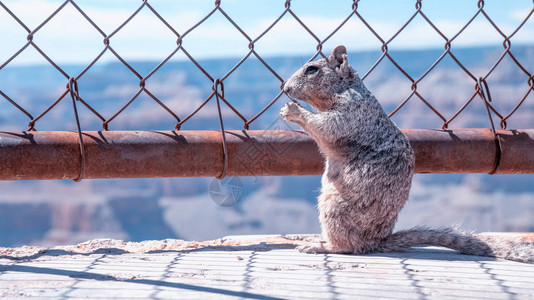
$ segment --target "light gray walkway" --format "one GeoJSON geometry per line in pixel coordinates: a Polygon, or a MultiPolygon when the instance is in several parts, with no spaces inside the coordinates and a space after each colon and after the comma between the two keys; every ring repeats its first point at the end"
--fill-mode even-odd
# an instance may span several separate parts
{"type": "Polygon", "coordinates": [[[0,256],[0,297],[10,298],[23,297],[35,297],[45,299],[108,298],[143,299],[232,298],[271,299],[288,298],[313,299],[320,298],[343,299],[367,298],[378,299],[527,299],[534,298],[534,265],[458,254],[452,251],[436,248],[421,248],[402,253],[359,256],[345,255],[311,255],[278,246],[260,245],[260,247],[215,247],[178,251],[154,251],[150,253],[129,253],[116,249],[100,249],[91,253],[81,254],[58,249],[51,249],[31,256],[15,258],[7,255],[0,256]]]}

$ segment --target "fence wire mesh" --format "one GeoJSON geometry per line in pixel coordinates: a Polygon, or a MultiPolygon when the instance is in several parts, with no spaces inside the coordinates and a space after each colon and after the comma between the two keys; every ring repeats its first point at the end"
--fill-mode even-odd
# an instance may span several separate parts
{"type": "MultiPolygon", "coordinates": [[[[65,88],[45,107],[34,113],[29,113],[33,109],[0,87],[1,98],[11,104],[10,108],[28,119],[28,130],[36,130],[42,117],[50,114],[70,94],[79,131],[81,131],[76,102],[88,109],[80,113],[89,113],[99,119],[104,130],[113,129],[112,124],[121,115],[128,117],[128,108],[143,95],[150,98],[175,120],[175,129],[180,130],[182,125],[204,109],[209,102],[216,102],[221,131],[224,127],[221,107],[228,108],[246,129],[283,97],[282,86],[288,75],[281,75],[255,47],[283,20],[292,19],[316,44],[315,53],[308,59],[312,60],[329,55],[325,45],[342,30],[352,26],[349,21],[356,21],[368,31],[379,45],[380,55],[368,70],[360,70],[364,83],[382,65],[389,62],[398,70],[407,81],[409,92],[401,97],[389,114],[394,117],[409,103],[420,101],[427,107],[426,113],[438,118],[445,129],[474,102],[482,100],[485,106],[484,113],[489,122],[489,127],[493,128],[492,115],[503,129],[507,128],[507,122],[525,105],[534,88],[534,71],[532,62],[521,62],[512,51],[512,41],[528,21],[532,22],[534,4],[526,11],[522,20],[511,32],[505,32],[485,9],[486,0],[470,1],[471,5],[476,6],[474,13],[461,28],[451,35],[446,35],[442,29],[425,14],[424,1],[420,0],[412,2],[413,12],[405,22],[391,35],[385,36],[372,26],[359,0],[344,3],[342,8],[347,11],[345,19],[325,35],[315,34],[307,22],[294,11],[290,0],[273,2],[272,6],[279,9],[279,15],[258,34],[251,35],[225,10],[225,1],[215,1],[211,10],[186,30],[178,31],[155,7],[152,1],[145,0],[111,32],[106,32],[84,10],[77,0],[65,0],[36,27],[31,28],[6,4],[0,1],[0,8],[27,33],[27,42],[4,61],[0,61],[0,73],[25,52],[32,48],[64,78],[65,88]],[[86,20],[92,28],[103,40],[102,50],[79,73],[70,72],[42,49],[37,38],[52,20],[60,17],[60,13],[67,8],[76,10],[81,20],[86,20]],[[248,52],[232,67],[219,76],[207,70],[201,60],[195,59],[195,53],[187,51],[186,40],[202,25],[218,15],[234,27],[248,44],[248,52]],[[154,19],[171,32],[174,49],[147,74],[140,71],[114,47],[113,40],[127,25],[138,17],[141,12],[152,14],[154,19]],[[201,73],[207,86],[211,88],[206,97],[188,113],[179,112],[147,84],[167,64],[179,54],[184,55],[201,73]],[[120,103],[111,114],[99,111],[92,102],[87,100],[81,88],[83,78],[104,56],[111,54],[138,80],[138,90],[126,99],[115,99],[120,103]],[[280,89],[259,111],[251,115],[245,114],[225,92],[225,83],[251,58],[256,58],[271,75],[280,89]],[[418,77],[406,69],[410,66],[401,64],[392,52],[392,44],[413,23],[416,18],[425,22],[440,38],[444,47],[442,52],[418,77]],[[455,42],[478,19],[487,20],[487,30],[499,35],[502,42],[502,50],[495,61],[491,62],[486,70],[474,69],[463,64],[452,47],[455,42]],[[473,87],[472,91],[452,113],[437,107],[430,93],[423,92],[419,85],[448,57],[465,76],[465,83],[473,87]],[[503,62],[508,57],[516,67],[514,76],[519,76],[523,83],[519,98],[497,99],[513,104],[506,110],[495,105],[490,92],[492,85],[488,81],[503,62]]],[[[210,45],[215,52],[217,45],[210,45]]],[[[451,92],[456,87],[450,86],[451,92]]]]}

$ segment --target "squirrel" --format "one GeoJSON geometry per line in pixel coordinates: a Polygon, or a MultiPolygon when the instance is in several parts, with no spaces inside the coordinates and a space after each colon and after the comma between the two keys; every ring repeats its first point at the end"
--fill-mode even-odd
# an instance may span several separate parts
{"type": "Polygon", "coordinates": [[[398,215],[408,198],[415,166],[415,154],[407,138],[388,116],[378,101],[362,82],[357,73],[348,63],[346,47],[340,45],[334,49],[329,57],[307,63],[294,74],[283,86],[283,90],[293,101],[286,104],[280,113],[284,120],[299,125],[317,144],[325,160],[324,173],[321,180],[321,192],[318,198],[318,207],[323,241],[297,247],[303,253],[334,253],[357,254],[403,251],[415,246],[440,246],[450,248],[465,254],[503,258],[516,261],[534,263],[534,245],[515,240],[504,239],[488,236],[478,236],[463,232],[455,228],[437,228],[417,227],[407,230],[393,232],[398,215]],[[310,104],[316,111],[312,112],[302,107],[294,99],[310,104]]]}

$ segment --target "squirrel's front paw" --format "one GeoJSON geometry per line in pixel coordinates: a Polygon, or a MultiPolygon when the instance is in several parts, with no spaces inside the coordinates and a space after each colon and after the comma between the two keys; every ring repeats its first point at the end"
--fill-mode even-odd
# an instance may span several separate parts
{"type": "Polygon", "coordinates": [[[286,122],[287,121],[297,123],[303,120],[302,111],[302,107],[298,104],[294,102],[289,102],[281,109],[280,114],[286,122]]]}

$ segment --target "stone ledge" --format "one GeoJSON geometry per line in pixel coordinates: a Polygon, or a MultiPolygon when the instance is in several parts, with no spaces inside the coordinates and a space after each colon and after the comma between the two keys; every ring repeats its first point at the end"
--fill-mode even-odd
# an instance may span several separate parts
{"type": "MultiPolygon", "coordinates": [[[[59,246],[48,248],[33,246],[26,246],[15,248],[10,248],[0,247],[0,258],[19,259],[29,259],[37,257],[41,255],[50,255],[53,253],[70,253],[74,254],[103,253],[148,253],[156,251],[178,251],[217,248],[220,250],[252,250],[265,251],[275,249],[292,249],[306,242],[318,237],[318,235],[308,234],[295,234],[283,235],[274,234],[270,235],[242,235],[228,236],[214,240],[200,242],[175,239],[155,240],[151,240],[140,242],[126,242],[121,240],[107,239],[97,239],[84,242],[77,245],[63,246],[59,246]]],[[[485,236],[493,236],[501,238],[516,239],[529,243],[534,243],[534,233],[518,233],[488,232],[477,234],[485,236]]]]}

